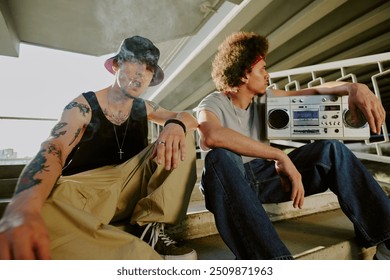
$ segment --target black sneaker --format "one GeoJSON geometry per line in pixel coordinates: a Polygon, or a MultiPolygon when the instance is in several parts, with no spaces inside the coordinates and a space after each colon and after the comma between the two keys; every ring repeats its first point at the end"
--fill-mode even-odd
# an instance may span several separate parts
{"type": "Polygon", "coordinates": [[[377,245],[377,250],[375,255],[373,256],[373,260],[390,260],[390,251],[386,246],[384,243],[381,243],[377,245]]]}
{"type": "Polygon", "coordinates": [[[147,225],[141,237],[143,241],[146,235],[149,235],[149,231],[150,229],[150,237],[147,243],[158,253],[159,253],[162,258],[166,260],[197,260],[197,254],[195,250],[191,248],[183,246],[177,246],[177,242],[171,239],[164,231],[164,224],[160,223],[152,223],[147,225]]]}

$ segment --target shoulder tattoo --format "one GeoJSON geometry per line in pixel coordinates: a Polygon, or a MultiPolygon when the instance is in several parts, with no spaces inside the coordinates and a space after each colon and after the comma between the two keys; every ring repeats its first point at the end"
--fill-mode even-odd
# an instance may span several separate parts
{"type": "Polygon", "coordinates": [[[65,110],[69,110],[73,108],[78,108],[81,114],[82,112],[83,116],[85,116],[90,112],[90,108],[87,105],[83,104],[73,101],[74,102],[70,102],[65,108],[65,110]]]}

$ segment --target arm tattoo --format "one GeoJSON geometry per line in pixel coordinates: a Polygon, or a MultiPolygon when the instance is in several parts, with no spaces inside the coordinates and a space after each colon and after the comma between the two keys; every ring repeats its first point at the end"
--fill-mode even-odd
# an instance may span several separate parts
{"type": "Polygon", "coordinates": [[[42,148],[37,155],[26,168],[23,172],[19,182],[18,187],[15,191],[15,195],[25,190],[33,187],[41,183],[43,180],[34,178],[38,173],[42,173],[43,171],[48,172],[49,165],[45,165],[47,160],[45,156],[44,157],[45,152],[52,155],[56,156],[61,162],[62,154],[61,150],[57,149],[55,145],[49,142],[48,149],[42,148]]]}
{"type": "Polygon", "coordinates": [[[74,135],[74,138],[69,145],[70,147],[72,145],[79,135],[82,129],[80,128],[78,128],[74,135]]]}
{"type": "Polygon", "coordinates": [[[160,107],[159,105],[151,101],[147,100],[145,100],[152,108],[155,113],[160,107]]]}
{"type": "Polygon", "coordinates": [[[41,173],[43,171],[47,171],[48,166],[45,166],[45,163],[47,160],[43,154],[46,152],[46,149],[41,149],[39,153],[37,155],[26,168],[23,172],[23,173],[20,179],[17,189],[15,190],[15,194],[17,194],[25,190],[33,187],[41,183],[41,181],[43,180],[34,178],[37,173],[41,173]]]}
{"type": "Polygon", "coordinates": [[[69,110],[73,108],[79,108],[80,111],[83,115],[84,116],[90,112],[90,108],[87,106],[83,104],[81,104],[77,102],[72,102],[68,104],[65,108],[67,110],[69,110]]]}
{"type": "Polygon", "coordinates": [[[66,133],[66,129],[65,131],[57,132],[59,130],[67,125],[67,123],[65,122],[61,122],[57,124],[56,124],[54,128],[53,128],[51,132],[51,136],[53,136],[55,138],[59,138],[60,136],[65,134],[66,133]]]}
{"type": "Polygon", "coordinates": [[[61,161],[62,159],[62,151],[58,149],[57,148],[54,144],[50,143],[49,142],[47,153],[55,156],[61,161]]]}

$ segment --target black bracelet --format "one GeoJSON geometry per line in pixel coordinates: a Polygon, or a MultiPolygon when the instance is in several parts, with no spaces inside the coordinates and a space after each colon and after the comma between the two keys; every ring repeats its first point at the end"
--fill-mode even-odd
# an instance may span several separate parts
{"type": "Polygon", "coordinates": [[[170,123],[174,123],[180,125],[183,129],[185,134],[186,132],[186,125],[185,127],[184,123],[177,119],[169,119],[165,122],[164,127],[170,123]]]}

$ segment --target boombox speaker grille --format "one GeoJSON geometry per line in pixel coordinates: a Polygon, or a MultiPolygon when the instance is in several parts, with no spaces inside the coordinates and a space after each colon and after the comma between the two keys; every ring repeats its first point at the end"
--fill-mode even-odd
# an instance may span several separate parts
{"type": "Polygon", "coordinates": [[[268,112],[268,123],[271,128],[276,129],[283,129],[287,127],[290,119],[287,110],[283,109],[274,109],[268,112]]]}
{"type": "Polygon", "coordinates": [[[367,123],[367,122],[363,114],[359,109],[357,113],[357,118],[355,122],[352,121],[352,114],[350,110],[348,109],[347,108],[344,112],[344,116],[343,119],[346,126],[353,128],[360,128],[364,127],[367,123]]]}

